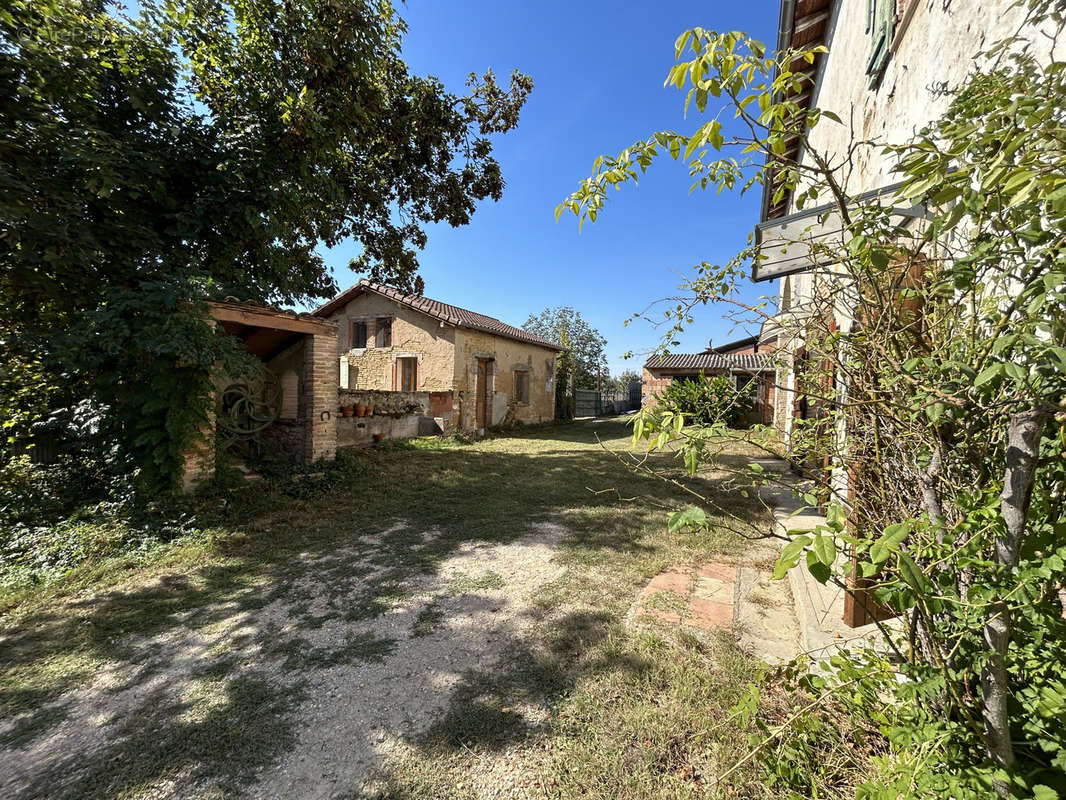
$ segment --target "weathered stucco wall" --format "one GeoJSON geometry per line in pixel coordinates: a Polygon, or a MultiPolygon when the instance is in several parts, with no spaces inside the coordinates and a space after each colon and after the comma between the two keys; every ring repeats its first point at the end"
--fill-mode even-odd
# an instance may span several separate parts
{"type": "MultiPolygon", "coordinates": [[[[947,3],[942,0],[901,0],[899,7],[907,10],[896,26],[892,50],[880,82],[872,88],[865,70],[871,51],[871,37],[866,28],[867,3],[837,1],[829,41],[829,46],[811,105],[837,114],[844,124],[825,119],[809,133],[809,149],[826,156],[833,165],[842,165],[854,140],[884,144],[902,144],[912,139],[919,129],[946,112],[952,98],[941,90],[958,86],[984,63],[975,56],[996,42],[1018,32],[1035,43],[1033,52],[1047,57],[1051,46],[1038,30],[1022,26],[1026,9],[1016,7],[1015,0],[965,0],[947,3]]],[[[837,170],[836,177],[852,196],[891,184],[900,178],[892,172],[895,160],[876,146],[856,145],[851,166],[837,170]]],[[[791,275],[793,305],[810,297],[813,287],[809,275],[791,275]]],[[[1066,44],[1060,43],[1058,57],[1066,57],[1066,44]]],[[[810,161],[810,153],[801,153],[801,160],[810,161]]],[[[779,279],[779,295],[784,289],[784,278],[779,279]]]]}
{"type": "Polygon", "coordinates": [[[554,418],[554,370],[557,353],[553,350],[470,329],[459,329],[456,333],[454,384],[458,418],[463,429],[470,430],[476,426],[477,369],[475,361],[479,358],[494,359],[489,388],[492,394],[490,426],[510,424],[514,422],[531,423],[547,421],[554,418]],[[515,402],[515,370],[525,371],[529,376],[529,403],[515,402]]]}
{"type": "MultiPolygon", "coordinates": [[[[872,141],[879,144],[902,144],[912,139],[918,130],[945,112],[952,98],[941,90],[956,87],[984,64],[975,57],[994,43],[1017,33],[1035,43],[1034,52],[1039,56],[1048,56],[1050,42],[1034,29],[1022,27],[1026,9],[1015,7],[1015,0],[897,0],[902,15],[896,26],[890,55],[879,83],[871,88],[866,70],[871,51],[871,36],[867,29],[867,2],[839,0],[835,3],[828,48],[811,106],[834,112],[844,123],[839,125],[825,118],[810,134],[809,147],[840,167],[835,175],[849,194],[855,195],[892,184],[900,178],[892,172],[893,158],[870,144],[856,146],[849,165],[845,163],[853,141],[872,141]]],[[[810,301],[817,286],[808,272],[778,279],[778,296],[789,293],[792,307],[810,301]]],[[[776,426],[785,434],[790,431],[794,400],[794,377],[789,369],[782,377],[781,390],[776,393],[776,426]]],[[[780,341],[787,362],[804,343],[801,336],[780,341]]],[[[838,327],[850,327],[851,310],[841,301],[836,311],[838,327]]],[[[800,160],[811,162],[810,152],[801,152],[800,160]]],[[[1063,57],[1064,43],[1060,43],[1057,57],[1063,57]]]]}
{"type": "Polygon", "coordinates": [[[400,357],[418,357],[417,391],[437,391],[451,389],[455,370],[454,361],[455,328],[418,312],[407,309],[377,294],[367,292],[356,297],[341,310],[328,318],[338,323],[338,351],[347,355],[349,365],[349,387],[353,389],[395,390],[401,387],[393,382],[400,381],[394,370],[394,361],[400,357]],[[381,348],[375,346],[376,320],[385,317],[392,318],[392,346],[381,348]],[[368,322],[367,348],[352,349],[352,324],[355,320],[368,322]]]}
{"type": "MultiPolygon", "coordinates": [[[[812,105],[835,112],[843,120],[843,126],[824,119],[810,134],[811,148],[833,157],[833,163],[839,163],[853,138],[899,144],[908,141],[924,125],[943,114],[952,99],[937,90],[941,87],[956,87],[980,66],[974,56],[994,43],[1017,32],[1025,16],[1025,9],[1015,7],[1015,0],[907,0],[899,5],[908,10],[897,25],[891,53],[879,85],[870,89],[866,68],[871,51],[871,36],[866,29],[867,4],[863,2],[838,2],[830,34],[829,49],[812,105]]],[[[857,149],[853,171],[841,170],[840,177],[846,189],[853,194],[887,185],[900,178],[891,173],[893,161],[870,146],[857,149]]],[[[1049,52],[1037,31],[1022,29],[1022,35],[1037,41],[1037,52],[1049,52]]]]}

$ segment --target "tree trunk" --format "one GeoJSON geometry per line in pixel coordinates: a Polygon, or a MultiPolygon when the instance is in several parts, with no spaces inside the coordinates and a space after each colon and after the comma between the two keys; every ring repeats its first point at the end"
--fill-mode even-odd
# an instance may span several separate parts
{"type": "MultiPolygon", "coordinates": [[[[1017,565],[1025,530],[1036,470],[1042,433],[1049,416],[1047,409],[1035,409],[1012,415],[1008,426],[1004,486],[1001,496],[1001,513],[1004,523],[1004,533],[995,541],[995,561],[1002,575],[1017,565]]],[[[1011,635],[1011,613],[1004,600],[992,604],[984,629],[984,638],[990,649],[990,656],[982,674],[983,713],[989,756],[1001,767],[1010,768],[1015,760],[1011,741],[1007,702],[1009,691],[1005,658],[1011,635]]],[[[997,787],[1003,795],[1005,787],[997,787]]]]}

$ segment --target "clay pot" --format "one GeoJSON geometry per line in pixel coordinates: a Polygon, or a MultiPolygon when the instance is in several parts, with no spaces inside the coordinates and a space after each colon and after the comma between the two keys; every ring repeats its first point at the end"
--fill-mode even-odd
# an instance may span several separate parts
{"type": "Polygon", "coordinates": [[[354,407],[349,405],[350,406],[344,406],[340,408],[342,416],[348,418],[353,416],[354,412],[354,407]]]}
{"type": "Polygon", "coordinates": [[[355,412],[357,417],[364,417],[366,414],[366,406],[362,404],[357,404],[355,407],[355,412]]]}
{"type": "Polygon", "coordinates": [[[367,405],[366,408],[366,416],[373,416],[374,414],[374,406],[372,405],[367,405]]]}
{"type": "Polygon", "coordinates": [[[374,443],[381,443],[384,439],[384,433],[374,433],[372,436],[374,443]]]}

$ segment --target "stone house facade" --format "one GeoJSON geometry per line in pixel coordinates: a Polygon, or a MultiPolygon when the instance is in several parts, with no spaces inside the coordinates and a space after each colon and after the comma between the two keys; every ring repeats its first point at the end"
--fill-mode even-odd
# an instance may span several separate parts
{"type": "Polygon", "coordinates": [[[337,387],[342,391],[433,392],[444,426],[469,431],[507,424],[544,422],[554,418],[555,360],[562,348],[536,335],[507,324],[495,318],[375,283],[364,279],[316,310],[315,314],[338,325],[337,387]]]}
{"type": "MultiPolygon", "coordinates": [[[[870,0],[861,3],[838,0],[782,0],[777,49],[821,44],[829,48],[806,71],[807,77],[793,98],[802,110],[815,107],[834,112],[844,124],[824,121],[810,132],[809,146],[835,164],[851,163],[837,175],[843,189],[853,198],[887,193],[895,180],[892,161],[877,148],[853,141],[901,144],[946,111],[952,97],[942,89],[959,85],[980,66],[974,56],[997,41],[1016,33],[1042,47],[1040,33],[1023,25],[1026,9],[1012,0],[943,3],[938,0],[870,0]]],[[[756,236],[768,258],[755,267],[754,281],[777,281],[778,315],[764,326],[762,341],[779,343],[781,366],[774,424],[787,439],[794,420],[810,413],[796,385],[795,364],[805,349],[801,323],[821,280],[832,280],[833,264],[823,264],[812,270],[811,258],[796,246],[780,247],[781,243],[834,232],[811,227],[828,206],[798,208],[789,192],[775,204],[773,196],[776,183],[764,186],[762,213],[756,236]]],[[[845,331],[853,324],[849,308],[840,303],[828,326],[845,331]]],[[[798,138],[789,142],[784,157],[804,163],[808,156],[798,138]]]]}
{"type": "MultiPolygon", "coordinates": [[[[874,144],[903,144],[946,111],[953,97],[949,90],[963,83],[970,74],[985,67],[978,54],[998,41],[1014,36],[1033,44],[1038,54],[1053,44],[1025,22],[1026,8],[1010,0],[987,0],[981,3],[932,0],[870,0],[864,3],[839,0],[782,0],[777,50],[820,44],[828,49],[809,66],[799,67],[806,77],[787,92],[802,114],[814,107],[837,114],[843,124],[824,120],[809,132],[806,143],[798,136],[787,141],[783,158],[806,166],[815,164],[812,152],[839,168],[834,174],[844,192],[859,202],[891,202],[895,187],[894,158],[874,144]]],[[[753,270],[754,281],[777,281],[778,313],[764,324],[760,341],[778,344],[779,368],[774,424],[787,441],[800,420],[827,418],[823,404],[847,395],[845,375],[829,376],[809,397],[802,391],[800,372],[814,338],[836,331],[852,331],[855,321],[842,282],[833,252],[846,246],[839,217],[833,205],[800,207],[791,192],[777,193],[780,184],[772,177],[764,186],[761,218],[754,235],[763,255],[753,270]],[[834,297],[833,307],[815,312],[817,297],[834,297]]],[[[810,454],[828,471],[827,484],[838,497],[854,498],[847,465],[824,455],[810,454]]],[[[844,601],[844,620],[851,626],[867,624],[878,612],[855,590],[844,601]]],[[[923,208],[898,208],[891,208],[902,229],[920,229],[923,208]]],[[[837,453],[846,451],[850,433],[839,419],[831,431],[837,453]]],[[[805,187],[801,182],[796,194],[802,198],[805,187]]]]}
{"type": "Polygon", "coordinates": [[[764,424],[772,423],[775,403],[775,359],[776,342],[760,343],[758,336],[753,336],[715,348],[709,344],[708,349],[700,353],[661,355],[653,356],[643,365],[642,406],[652,407],[657,403],[659,395],[674,381],[695,379],[701,376],[729,375],[733,378],[738,388],[752,381],[759,382],[755,397],[755,412],[759,421],[764,424]]]}

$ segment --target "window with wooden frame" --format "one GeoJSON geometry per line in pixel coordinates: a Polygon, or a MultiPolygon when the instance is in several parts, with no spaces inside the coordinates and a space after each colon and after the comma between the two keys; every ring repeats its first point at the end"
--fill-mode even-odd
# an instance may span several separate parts
{"type": "Polygon", "coordinates": [[[392,347],[392,318],[377,318],[376,331],[376,348],[392,347]]]}
{"type": "Polygon", "coordinates": [[[396,368],[397,372],[397,382],[399,390],[411,392],[417,391],[418,381],[418,361],[416,357],[397,358],[396,368]]]}
{"type": "Polygon", "coordinates": [[[351,348],[356,349],[365,349],[367,346],[367,323],[364,321],[353,321],[351,327],[351,348]]]}
{"type": "Polygon", "coordinates": [[[517,402],[528,404],[529,400],[530,376],[528,370],[514,370],[514,400],[517,402]]]}

